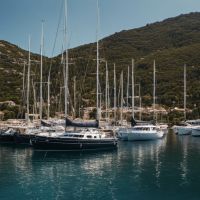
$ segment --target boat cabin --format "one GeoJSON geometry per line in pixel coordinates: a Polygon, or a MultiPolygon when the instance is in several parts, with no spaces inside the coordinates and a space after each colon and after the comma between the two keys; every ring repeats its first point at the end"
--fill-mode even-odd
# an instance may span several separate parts
{"type": "Polygon", "coordinates": [[[160,129],[158,127],[154,126],[135,126],[133,130],[136,131],[157,131],[160,129]]]}

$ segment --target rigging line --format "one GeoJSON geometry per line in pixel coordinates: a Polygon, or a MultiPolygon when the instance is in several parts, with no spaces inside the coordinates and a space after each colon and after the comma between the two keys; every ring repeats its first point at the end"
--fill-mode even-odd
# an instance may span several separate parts
{"type": "Polygon", "coordinates": [[[53,60],[53,56],[56,44],[56,43],[58,36],[59,29],[61,21],[63,6],[64,8],[64,0],[63,0],[61,5],[60,12],[58,13],[60,13],[59,17],[58,24],[56,32],[56,34],[54,42],[51,56],[51,60],[50,65],[49,73],[50,75],[51,71],[53,60]]]}

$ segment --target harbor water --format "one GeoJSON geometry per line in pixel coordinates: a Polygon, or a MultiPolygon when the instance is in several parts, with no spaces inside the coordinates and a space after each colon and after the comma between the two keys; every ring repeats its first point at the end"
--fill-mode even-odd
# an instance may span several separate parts
{"type": "Polygon", "coordinates": [[[134,199],[138,200],[149,199],[147,200],[155,199],[186,200],[200,199],[200,138],[195,138],[191,136],[178,136],[170,132],[165,138],[155,141],[133,142],[119,142],[118,150],[111,151],[76,153],[65,153],[57,152],[53,153],[37,152],[30,148],[26,147],[1,144],[0,147],[0,200],[11,200],[18,199],[22,200],[33,199],[43,200],[47,199],[70,200],[90,199],[103,200],[111,199],[116,200],[134,199]]]}

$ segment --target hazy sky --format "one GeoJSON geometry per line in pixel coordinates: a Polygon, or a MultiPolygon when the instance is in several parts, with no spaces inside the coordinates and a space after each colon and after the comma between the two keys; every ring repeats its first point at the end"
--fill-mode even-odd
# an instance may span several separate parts
{"type": "MultiPolygon", "coordinates": [[[[60,25],[58,30],[58,34],[54,56],[62,51],[63,31],[63,9],[63,0],[0,0],[0,40],[5,40],[15,44],[25,49],[28,49],[28,35],[31,34],[31,51],[39,53],[40,47],[41,21],[45,19],[44,26],[44,31],[45,43],[44,47],[46,55],[51,56],[53,51],[53,45],[56,37],[56,33],[59,22],[60,21],[60,25]],[[60,20],[59,21],[60,15],[62,20],[60,20]]],[[[200,0],[99,0],[100,14],[100,28],[99,37],[102,38],[117,32],[143,26],[149,23],[162,20],[169,17],[173,17],[182,14],[191,12],[200,11],[200,0]]],[[[69,48],[96,41],[96,0],[68,0],[68,18],[69,48]]]]}

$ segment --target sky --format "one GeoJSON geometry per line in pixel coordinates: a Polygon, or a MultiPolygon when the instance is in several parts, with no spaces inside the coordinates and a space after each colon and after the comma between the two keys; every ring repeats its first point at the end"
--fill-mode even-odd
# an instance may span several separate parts
{"type": "MultiPolygon", "coordinates": [[[[64,0],[0,0],[0,40],[5,40],[14,44],[24,49],[28,49],[28,39],[30,34],[31,40],[31,52],[40,53],[41,30],[43,19],[44,21],[44,54],[49,57],[51,57],[61,53],[64,39],[63,35],[64,25],[64,0]]],[[[100,39],[120,31],[123,30],[127,30],[144,26],[149,23],[159,21],[182,14],[193,12],[200,12],[200,0],[99,0],[99,16],[100,22],[98,34],[98,38],[100,39]]],[[[67,0],[67,48],[71,48],[96,41],[97,17],[97,0],[67,0]]]]}

